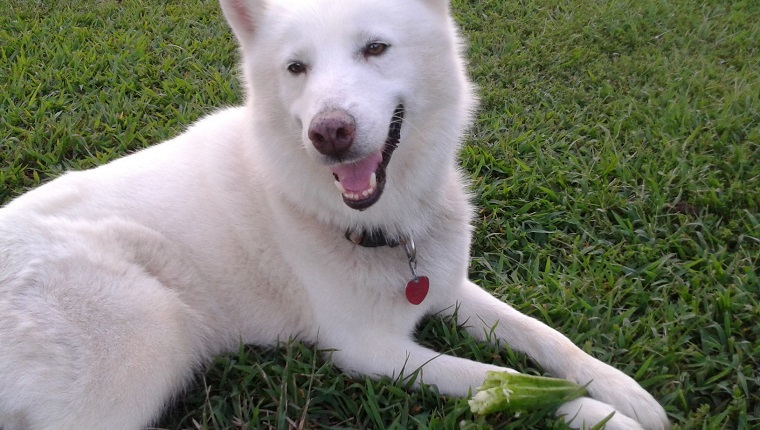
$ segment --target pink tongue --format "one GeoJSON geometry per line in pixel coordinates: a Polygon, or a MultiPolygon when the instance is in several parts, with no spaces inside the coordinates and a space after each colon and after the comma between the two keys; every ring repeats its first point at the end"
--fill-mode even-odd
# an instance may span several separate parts
{"type": "Polygon", "coordinates": [[[370,177],[377,169],[382,160],[382,152],[378,151],[363,159],[353,163],[337,165],[330,168],[333,173],[338,176],[339,181],[346,191],[359,192],[366,190],[370,188],[370,177]]]}

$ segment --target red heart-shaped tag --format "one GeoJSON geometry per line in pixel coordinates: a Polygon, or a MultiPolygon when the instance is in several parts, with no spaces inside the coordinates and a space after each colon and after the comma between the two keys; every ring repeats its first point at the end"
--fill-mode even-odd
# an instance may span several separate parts
{"type": "Polygon", "coordinates": [[[423,302],[427,295],[429,290],[429,279],[425,276],[419,276],[419,277],[408,282],[405,291],[407,300],[414,305],[418,305],[423,302]]]}

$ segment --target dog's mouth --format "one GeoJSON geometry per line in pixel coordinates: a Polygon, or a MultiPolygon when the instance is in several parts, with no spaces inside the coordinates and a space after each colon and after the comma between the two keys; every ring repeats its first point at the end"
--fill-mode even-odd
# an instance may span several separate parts
{"type": "Polygon", "coordinates": [[[344,203],[351,208],[357,210],[365,210],[377,202],[381,196],[386,182],[386,169],[393,153],[399,144],[401,128],[404,115],[404,106],[400,103],[394,111],[389,127],[389,131],[384,145],[381,150],[355,162],[336,165],[331,167],[336,186],[342,194],[344,203]]]}

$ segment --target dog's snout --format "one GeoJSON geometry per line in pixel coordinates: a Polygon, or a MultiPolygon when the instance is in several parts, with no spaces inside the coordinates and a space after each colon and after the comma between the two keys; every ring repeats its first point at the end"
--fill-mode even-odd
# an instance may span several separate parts
{"type": "Polygon", "coordinates": [[[313,119],[309,127],[308,136],[316,150],[322,154],[334,157],[339,157],[349,150],[354,141],[356,130],[356,123],[353,117],[343,110],[329,110],[316,115],[313,119]]]}

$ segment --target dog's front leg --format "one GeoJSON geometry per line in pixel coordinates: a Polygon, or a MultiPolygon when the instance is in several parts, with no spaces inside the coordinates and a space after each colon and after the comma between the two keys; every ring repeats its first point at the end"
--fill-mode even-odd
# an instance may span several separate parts
{"type": "Polygon", "coordinates": [[[482,382],[487,371],[515,371],[493,365],[480,363],[465,359],[439,353],[419,345],[410,338],[385,335],[381,337],[366,337],[354,340],[331,352],[331,360],[345,372],[355,375],[365,375],[374,378],[389,376],[393,378],[412,379],[416,387],[421,383],[436,385],[441,393],[461,397],[473,393],[482,382]]]}
{"type": "MultiPolygon", "coordinates": [[[[514,370],[438,353],[417,344],[410,338],[386,333],[382,335],[346,338],[342,337],[342,347],[332,351],[332,361],[339,367],[350,374],[374,377],[387,376],[404,379],[413,378],[416,386],[421,383],[436,385],[440,393],[457,396],[465,396],[476,391],[483,381],[487,371],[515,372],[514,370]]],[[[563,405],[559,411],[572,428],[584,429],[603,420],[617,410],[613,407],[602,402],[588,398],[581,398],[563,405]]],[[[606,425],[606,430],[643,430],[638,423],[622,414],[616,414],[606,425]]]]}
{"type": "MultiPolygon", "coordinates": [[[[525,353],[550,373],[558,377],[568,379],[583,385],[587,384],[590,395],[604,404],[587,398],[578,399],[561,406],[557,415],[563,415],[572,426],[582,426],[582,419],[591,425],[609,412],[604,403],[611,405],[620,414],[634,419],[646,429],[666,429],[669,425],[665,411],[655,399],[630,377],[590,356],[557,331],[538,321],[519,312],[494,297],[467,279],[456,296],[456,305],[449,310],[456,315],[458,323],[464,325],[469,333],[481,340],[506,342],[514,350],[525,353]]],[[[607,428],[636,428],[634,423],[614,418],[607,424],[607,428]]]]}

